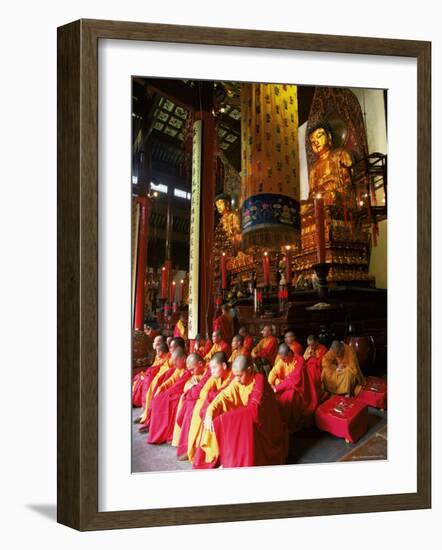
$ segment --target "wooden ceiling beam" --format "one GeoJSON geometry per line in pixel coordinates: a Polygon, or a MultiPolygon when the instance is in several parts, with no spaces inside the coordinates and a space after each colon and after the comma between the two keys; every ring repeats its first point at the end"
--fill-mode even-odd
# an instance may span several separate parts
{"type": "Polygon", "coordinates": [[[195,111],[200,109],[200,99],[197,87],[193,88],[185,84],[182,80],[165,79],[158,79],[152,78],[146,79],[138,77],[134,77],[134,80],[138,83],[155,91],[187,110],[195,111]]]}

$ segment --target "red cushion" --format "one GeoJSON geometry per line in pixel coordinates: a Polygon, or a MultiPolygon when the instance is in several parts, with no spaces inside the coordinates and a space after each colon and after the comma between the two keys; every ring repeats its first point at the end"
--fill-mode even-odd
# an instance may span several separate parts
{"type": "Polygon", "coordinates": [[[387,395],[387,386],[386,381],[380,378],[376,377],[369,376],[366,380],[366,384],[357,396],[357,400],[369,406],[380,409],[386,409],[387,395]]]}
{"type": "Polygon", "coordinates": [[[347,441],[355,442],[366,433],[368,420],[368,406],[354,398],[349,398],[342,396],[334,396],[321,404],[317,409],[315,415],[316,426],[322,431],[326,431],[337,437],[345,438],[347,441]]]}

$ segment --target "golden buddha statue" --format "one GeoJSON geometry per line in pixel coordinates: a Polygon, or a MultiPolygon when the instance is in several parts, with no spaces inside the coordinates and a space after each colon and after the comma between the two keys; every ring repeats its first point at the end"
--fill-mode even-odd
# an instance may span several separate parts
{"type": "Polygon", "coordinates": [[[238,210],[231,210],[230,196],[223,194],[217,196],[215,200],[215,205],[220,216],[219,226],[222,230],[233,249],[237,250],[241,236],[240,218],[238,210]]]}
{"type": "Polygon", "coordinates": [[[320,194],[324,199],[326,204],[334,204],[339,195],[344,196],[348,194],[351,188],[350,169],[353,163],[350,152],[344,148],[332,148],[332,135],[327,125],[323,124],[315,127],[309,132],[309,141],[313,152],[317,157],[310,169],[309,174],[309,198],[311,199],[320,194]]]}

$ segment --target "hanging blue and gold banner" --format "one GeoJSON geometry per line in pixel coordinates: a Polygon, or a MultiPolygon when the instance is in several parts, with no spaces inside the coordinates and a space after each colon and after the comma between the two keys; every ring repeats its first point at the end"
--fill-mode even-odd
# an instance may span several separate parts
{"type": "Polygon", "coordinates": [[[300,196],[299,170],[297,87],[293,85],[275,84],[243,84],[241,89],[242,135],[241,233],[244,249],[254,245],[274,247],[298,243],[300,232],[299,200],[300,196]]]}

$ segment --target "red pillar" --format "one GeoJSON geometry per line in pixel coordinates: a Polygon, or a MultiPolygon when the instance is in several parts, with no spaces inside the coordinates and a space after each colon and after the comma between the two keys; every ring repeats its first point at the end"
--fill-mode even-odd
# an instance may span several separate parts
{"type": "Polygon", "coordinates": [[[200,261],[199,275],[200,279],[199,298],[199,332],[211,334],[214,310],[213,295],[213,257],[214,235],[214,204],[216,179],[215,120],[212,113],[213,101],[213,84],[205,81],[202,88],[202,103],[203,107],[202,116],[203,129],[202,136],[202,150],[201,154],[202,160],[201,185],[201,214],[200,261]]]}
{"type": "Polygon", "coordinates": [[[136,294],[135,297],[135,315],[134,328],[140,330],[144,329],[143,328],[145,297],[144,287],[145,279],[145,274],[147,263],[148,234],[150,202],[147,197],[139,197],[137,200],[141,206],[140,216],[139,239],[137,262],[136,294]]]}

